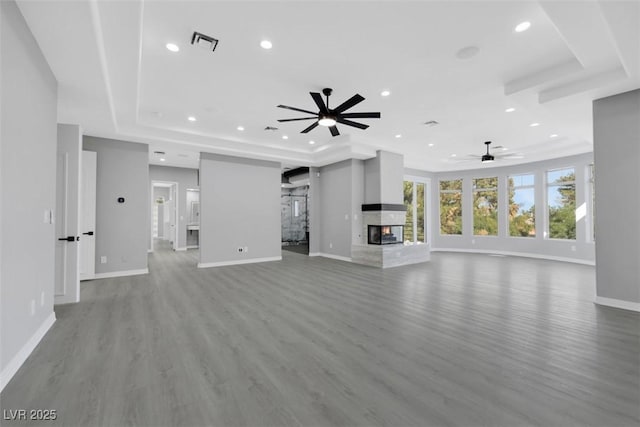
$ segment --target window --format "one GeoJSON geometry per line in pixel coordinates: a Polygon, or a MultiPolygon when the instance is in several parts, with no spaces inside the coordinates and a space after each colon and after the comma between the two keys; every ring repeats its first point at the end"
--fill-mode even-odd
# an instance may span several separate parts
{"type": "Polygon", "coordinates": [[[485,178],[473,179],[473,217],[474,235],[485,236],[498,236],[498,180],[496,176],[489,178],[485,178]]]}
{"type": "Polygon", "coordinates": [[[404,181],[404,202],[406,209],[406,218],[404,230],[404,242],[424,243],[426,235],[425,228],[425,182],[404,181]]]}
{"type": "Polygon", "coordinates": [[[547,172],[547,194],[548,216],[548,226],[549,238],[558,239],[576,239],[576,197],[575,174],[574,168],[565,168],[567,169],[551,170],[547,172]]]}
{"type": "Polygon", "coordinates": [[[440,211],[440,233],[444,235],[462,235],[462,179],[459,180],[439,181],[440,211]]]}
{"type": "Polygon", "coordinates": [[[509,236],[516,237],[535,237],[536,233],[535,226],[535,176],[532,174],[516,175],[508,177],[509,193],[508,213],[509,225],[509,236]]]}

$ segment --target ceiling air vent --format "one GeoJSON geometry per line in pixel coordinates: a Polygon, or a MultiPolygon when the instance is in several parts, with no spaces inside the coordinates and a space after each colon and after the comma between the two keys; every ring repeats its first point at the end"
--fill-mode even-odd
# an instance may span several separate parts
{"type": "Polygon", "coordinates": [[[278,129],[277,127],[267,126],[263,129],[266,131],[277,131],[278,129]]]}
{"type": "Polygon", "coordinates": [[[431,127],[436,126],[440,123],[434,120],[429,120],[431,121],[424,122],[423,124],[428,127],[431,127]]]}
{"type": "Polygon", "coordinates": [[[165,152],[163,151],[154,151],[154,154],[161,155],[165,155],[165,152]]]}
{"type": "Polygon", "coordinates": [[[201,33],[194,31],[193,36],[192,34],[191,44],[207,50],[215,51],[219,40],[201,33]]]}

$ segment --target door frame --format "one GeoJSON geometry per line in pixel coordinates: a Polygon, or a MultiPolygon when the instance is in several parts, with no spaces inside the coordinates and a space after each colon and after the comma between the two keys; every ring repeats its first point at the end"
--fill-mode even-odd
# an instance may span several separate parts
{"type": "Polygon", "coordinates": [[[153,192],[154,187],[157,183],[159,187],[164,187],[175,188],[173,196],[174,198],[175,220],[173,240],[173,248],[175,251],[178,247],[179,229],[179,214],[180,210],[178,201],[179,197],[179,183],[174,181],[155,180],[151,180],[150,185],[150,201],[149,216],[150,220],[149,225],[149,247],[148,252],[153,253],[153,227],[152,223],[153,217],[153,210],[155,206],[155,202],[153,192]]]}

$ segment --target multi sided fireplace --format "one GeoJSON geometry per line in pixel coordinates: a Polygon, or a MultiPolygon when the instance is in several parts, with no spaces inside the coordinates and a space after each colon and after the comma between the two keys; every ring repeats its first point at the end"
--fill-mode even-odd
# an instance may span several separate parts
{"type": "Polygon", "coordinates": [[[404,225],[368,225],[368,244],[378,245],[399,244],[403,242],[403,233],[404,225]]]}

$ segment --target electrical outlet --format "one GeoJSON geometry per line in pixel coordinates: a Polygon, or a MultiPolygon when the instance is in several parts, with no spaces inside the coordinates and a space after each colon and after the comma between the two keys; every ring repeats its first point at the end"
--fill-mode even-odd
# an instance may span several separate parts
{"type": "Polygon", "coordinates": [[[244,250],[244,248],[242,247],[238,247],[237,250],[237,252],[242,253],[244,250]]]}
{"type": "Polygon", "coordinates": [[[100,260],[101,264],[106,264],[107,262],[107,256],[101,256],[100,260]]]}

